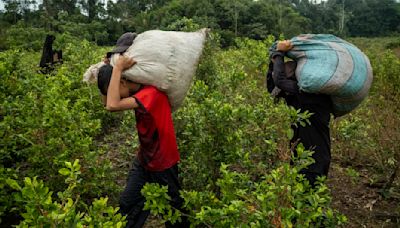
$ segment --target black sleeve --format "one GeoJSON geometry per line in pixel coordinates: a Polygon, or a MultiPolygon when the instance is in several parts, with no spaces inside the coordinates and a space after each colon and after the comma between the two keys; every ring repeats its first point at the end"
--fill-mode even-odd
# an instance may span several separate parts
{"type": "Polygon", "coordinates": [[[268,67],[268,71],[266,77],[266,84],[268,92],[271,93],[273,90],[275,86],[275,85],[274,81],[272,77],[273,67],[273,63],[271,60],[268,67]]]}
{"type": "Polygon", "coordinates": [[[272,55],[272,57],[274,60],[273,68],[273,72],[274,76],[272,77],[274,82],[277,87],[283,91],[293,94],[298,94],[299,92],[299,88],[297,84],[297,81],[292,79],[287,78],[285,70],[284,61],[284,54],[281,52],[277,52],[272,55]]]}

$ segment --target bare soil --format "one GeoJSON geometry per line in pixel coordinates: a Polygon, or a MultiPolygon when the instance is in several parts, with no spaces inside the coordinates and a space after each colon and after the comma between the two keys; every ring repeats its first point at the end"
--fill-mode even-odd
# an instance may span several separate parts
{"type": "Polygon", "coordinates": [[[385,198],[381,193],[383,189],[370,186],[368,170],[364,169],[358,170],[359,174],[359,177],[355,178],[350,177],[346,172],[346,168],[341,166],[338,161],[333,161],[328,180],[328,186],[330,187],[332,194],[332,207],[334,208],[343,214],[348,218],[348,222],[345,227],[353,228],[366,227],[371,228],[380,227],[400,227],[400,214],[399,212],[400,200],[395,198],[385,198]]]}

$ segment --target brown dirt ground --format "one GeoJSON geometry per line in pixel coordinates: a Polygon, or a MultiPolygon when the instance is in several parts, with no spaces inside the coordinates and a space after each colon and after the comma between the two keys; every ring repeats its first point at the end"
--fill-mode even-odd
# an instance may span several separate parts
{"type": "Polygon", "coordinates": [[[362,227],[383,227],[387,228],[392,227],[400,227],[400,209],[399,211],[400,200],[392,198],[386,199],[379,193],[380,189],[369,186],[368,172],[366,169],[356,170],[360,174],[358,178],[354,179],[349,176],[346,172],[346,168],[340,166],[337,161],[333,161],[328,180],[328,186],[330,187],[332,194],[332,207],[334,208],[343,214],[348,218],[348,222],[345,227],[355,228],[362,227]]]}

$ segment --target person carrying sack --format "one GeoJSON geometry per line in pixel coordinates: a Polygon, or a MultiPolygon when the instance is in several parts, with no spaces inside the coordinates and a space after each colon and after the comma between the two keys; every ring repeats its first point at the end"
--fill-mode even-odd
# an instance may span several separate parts
{"type": "MultiPolygon", "coordinates": [[[[183,202],[179,192],[181,188],[178,178],[178,165],[180,158],[180,154],[177,147],[175,132],[171,112],[171,107],[166,94],[160,91],[156,87],[149,85],[142,85],[121,77],[123,71],[133,66],[136,61],[121,54],[133,43],[135,36],[130,33],[126,33],[118,39],[116,48],[109,52],[106,61],[113,55],[117,54],[120,55],[114,67],[109,64],[104,65],[99,69],[98,80],[98,87],[103,97],[103,101],[107,110],[112,111],[134,110],[136,119],[136,125],[140,146],[128,175],[126,186],[120,197],[120,212],[127,217],[128,222],[126,227],[142,227],[144,224],[150,212],[143,210],[145,199],[140,192],[146,183],[155,183],[168,186],[168,194],[171,198],[170,204],[174,208],[181,209],[183,202]]],[[[166,223],[166,227],[190,227],[185,217],[182,217],[182,221],[174,224],[166,223]]]]}
{"type": "MultiPolygon", "coordinates": [[[[288,105],[301,110],[301,112],[307,111],[313,114],[309,117],[310,124],[305,126],[291,125],[294,133],[292,139],[290,140],[291,148],[295,148],[298,143],[302,143],[305,149],[314,151],[312,158],[316,161],[305,169],[300,171],[314,187],[317,177],[327,176],[328,174],[331,158],[331,153],[330,130],[329,125],[331,113],[333,113],[333,106],[332,101],[329,95],[308,93],[304,92],[300,90],[295,76],[296,62],[294,61],[284,62],[284,57],[286,52],[292,49],[293,46],[289,40],[278,42],[276,50],[271,53],[271,61],[269,65],[269,69],[267,75],[267,90],[278,97],[283,97],[288,105]]],[[[296,149],[293,150],[294,154],[296,155],[296,149]]]]}

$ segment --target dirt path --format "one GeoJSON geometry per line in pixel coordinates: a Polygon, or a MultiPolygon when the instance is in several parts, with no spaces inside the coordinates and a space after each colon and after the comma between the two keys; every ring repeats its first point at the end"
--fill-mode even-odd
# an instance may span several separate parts
{"type": "Polygon", "coordinates": [[[332,206],[345,215],[348,219],[348,223],[345,227],[357,228],[362,227],[400,227],[400,215],[399,207],[400,203],[399,199],[386,199],[379,193],[379,189],[370,187],[368,177],[367,170],[363,170],[357,171],[361,174],[357,178],[353,178],[348,175],[345,168],[341,167],[336,161],[334,161],[330,171],[328,185],[331,189],[333,201],[332,206]]]}
{"type": "MultiPolygon", "coordinates": [[[[127,174],[134,157],[137,146],[137,139],[135,136],[135,132],[134,123],[132,123],[132,131],[126,131],[126,129],[121,129],[121,125],[120,123],[123,117],[121,115],[111,119],[107,126],[102,135],[98,137],[97,142],[97,146],[102,148],[107,152],[103,154],[102,159],[106,159],[112,162],[115,172],[117,173],[115,181],[120,187],[122,191],[126,183],[127,174]]],[[[150,215],[145,224],[143,228],[159,228],[164,226],[157,217],[150,215]]],[[[119,193],[117,193],[111,197],[112,202],[111,202],[114,206],[118,206],[119,193]]]]}

